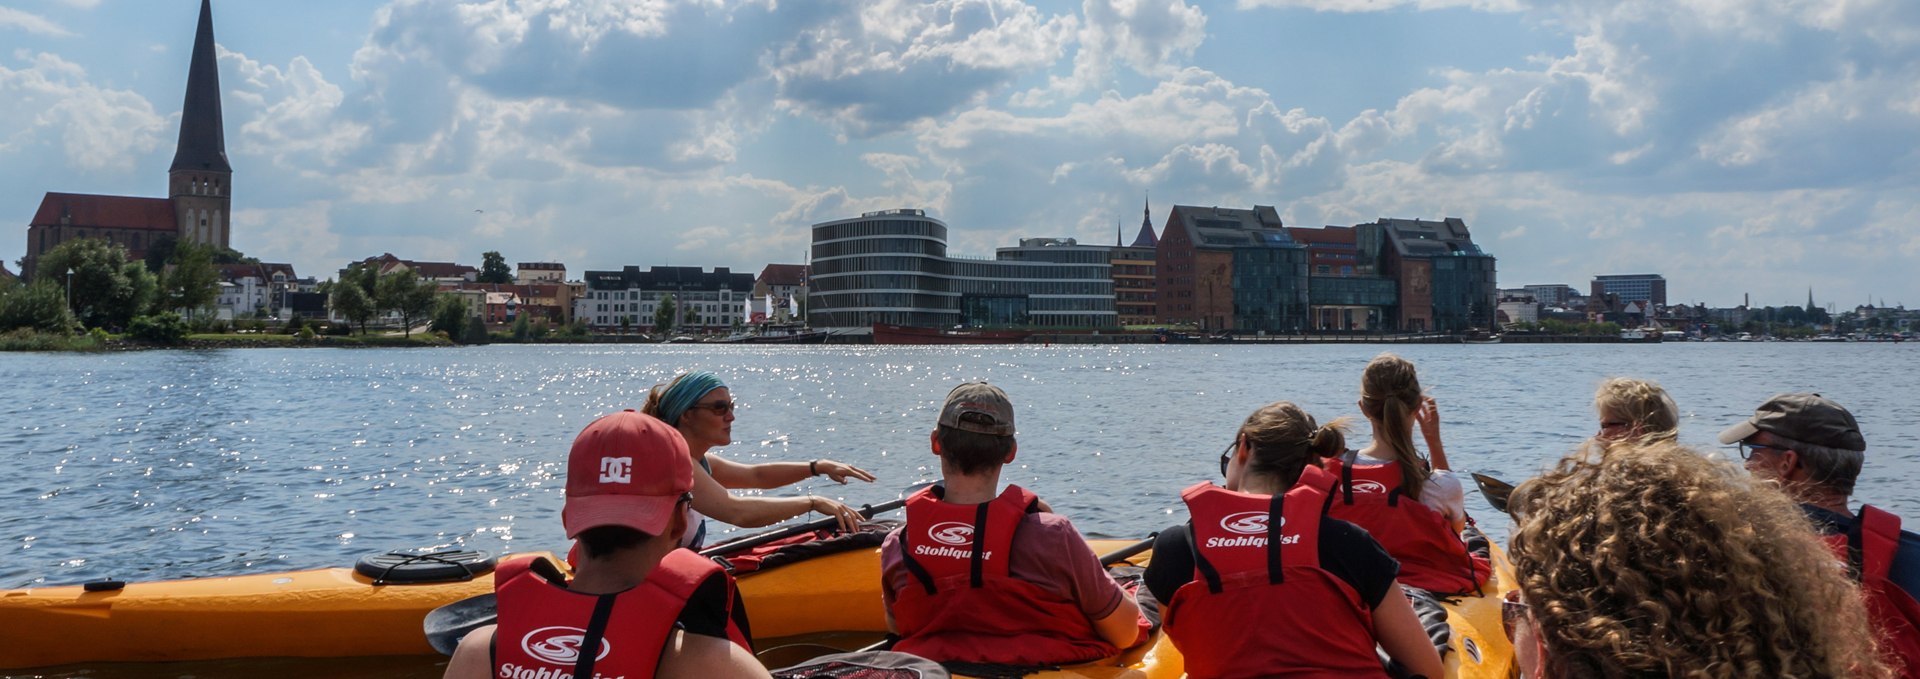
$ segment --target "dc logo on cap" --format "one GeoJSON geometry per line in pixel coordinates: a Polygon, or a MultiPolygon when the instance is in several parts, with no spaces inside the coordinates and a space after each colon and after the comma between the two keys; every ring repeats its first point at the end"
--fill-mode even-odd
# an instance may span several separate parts
{"type": "Polygon", "coordinates": [[[630,483],[630,473],[632,461],[630,457],[605,457],[601,459],[599,483],[616,483],[625,484],[630,483]]]}
{"type": "MultiPolygon", "coordinates": [[[[1263,511],[1249,511],[1228,515],[1221,520],[1220,524],[1223,529],[1236,534],[1251,535],[1264,534],[1268,532],[1268,514],[1263,511]]],[[[1281,525],[1285,525],[1283,516],[1281,525]]]]}
{"type": "Polygon", "coordinates": [[[960,522],[945,522],[935,525],[928,531],[928,537],[937,542],[949,545],[963,545],[971,543],[974,530],[971,524],[960,522]]]}
{"type": "MultiPolygon", "coordinates": [[[[574,665],[580,660],[581,648],[584,644],[585,631],[579,628],[560,626],[555,626],[537,629],[527,634],[521,642],[523,651],[532,656],[551,663],[562,665],[574,665]]],[[[611,651],[610,641],[602,638],[595,660],[604,660],[611,651]]]]}
{"type": "Polygon", "coordinates": [[[1387,492],[1386,486],[1380,482],[1368,480],[1363,480],[1354,482],[1351,487],[1354,492],[1363,493],[1383,494],[1387,492]]]}

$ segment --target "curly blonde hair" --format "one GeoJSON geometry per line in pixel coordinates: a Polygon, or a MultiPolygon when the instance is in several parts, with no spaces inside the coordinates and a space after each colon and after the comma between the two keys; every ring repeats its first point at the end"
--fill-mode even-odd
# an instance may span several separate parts
{"type": "Polygon", "coordinates": [[[1570,456],[1515,497],[1522,516],[1510,542],[1520,587],[1543,634],[1550,675],[1565,677],[1882,677],[1891,674],[1878,658],[1860,592],[1799,510],[1783,493],[1755,482],[1731,464],[1668,441],[1641,439],[1617,443],[1605,456],[1570,456]]]}
{"type": "Polygon", "coordinates": [[[1677,438],[1679,415],[1677,405],[1668,393],[1655,382],[1634,378],[1614,377],[1605,380],[1599,385],[1594,397],[1594,407],[1601,420],[1616,419],[1625,422],[1636,429],[1639,438],[1670,440],[1677,438]]]}

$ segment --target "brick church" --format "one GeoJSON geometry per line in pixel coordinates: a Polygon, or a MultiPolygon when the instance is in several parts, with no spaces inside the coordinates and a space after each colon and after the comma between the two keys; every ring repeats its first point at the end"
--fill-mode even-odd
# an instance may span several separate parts
{"type": "Polygon", "coordinates": [[[28,227],[22,276],[31,281],[38,275],[35,265],[40,256],[62,243],[76,238],[102,238],[126,247],[132,259],[144,258],[147,249],[167,238],[230,247],[232,171],[225,151],[218,70],[209,0],[202,0],[190,63],[176,153],[168,173],[168,198],[156,198],[47,192],[28,227]]]}

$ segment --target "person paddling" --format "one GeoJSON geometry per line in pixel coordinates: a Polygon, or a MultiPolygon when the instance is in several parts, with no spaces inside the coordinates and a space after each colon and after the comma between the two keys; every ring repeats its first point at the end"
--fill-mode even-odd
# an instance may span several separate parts
{"type": "Polygon", "coordinates": [[[767,670],[751,655],[745,612],[731,577],[717,564],[677,545],[688,528],[687,508],[692,502],[693,466],[680,433],[654,417],[628,410],[594,420],[574,440],[567,464],[566,501],[561,518],[568,537],[578,540],[582,555],[570,580],[545,558],[527,557],[502,562],[494,574],[499,624],[479,628],[462,639],[444,674],[447,679],[485,679],[489,677],[769,677],[767,670]]]}
{"type": "Polygon", "coordinates": [[[827,459],[817,459],[806,462],[741,463],[710,454],[713,448],[730,444],[735,405],[727,385],[710,371],[687,372],[651,389],[642,410],[676,428],[686,441],[692,461],[697,464],[693,494],[694,525],[683,545],[697,550],[706,543],[705,516],[733,525],[750,528],[767,526],[812,511],[839,518],[842,532],[856,532],[862,520],[856,509],[836,500],[811,495],[796,497],[735,496],[728,489],[775,489],[821,475],[843,485],[850,479],[872,482],[876,477],[859,467],[827,459]]]}
{"type": "Polygon", "coordinates": [[[1165,631],[1184,656],[1187,675],[1196,679],[1287,675],[1316,676],[1386,676],[1375,650],[1377,643],[1408,673],[1437,679],[1444,672],[1441,660],[1395,579],[1399,566],[1361,527],[1323,514],[1338,481],[1316,463],[1344,449],[1343,420],[1320,426],[1294,403],[1276,402],[1250,414],[1221,458],[1225,488],[1203,481],[1182,493],[1191,521],[1161,531],[1145,574],[1147,588],[1163,603],[1165,631]]]}
{"type": "Polygon", "coordinates": [[[1472,552],[1460,535],[1467,522],[1462,483],[1451,473],[1440,435],[1438,405],[1422,391],[1413,363],[1392,354],[1382,354],[1371,361],[1363,373],[1361,397],[1358,404],[1371,427],[1373,440],[1365,449],[1327,460],[1326,469],[1340,480],[1331,515],[1364,528],[1401,563],[1400,582],[1441,596],[1477,593],[1492,569],[1486,556],[1472,552]],[[1417,424],[1427,444],[1431,459],[1423,459],[1412,443],[1412,432],[1417,424]]]}
{"type": "Polygon", "coordinates": [[[999,491],[1001,467],[1014,461],[1017,451],[1013,407],[1005,391],[983,382],[960,384],[947,395],[930,441],[931,452],[939,458],[945,482],[914,493],[907,501],[905,524],[887,536],[881,548],[883,593],[889,630],[902,637],[892,649],[943,662],[1022,666],[1071,664],[1111,656],[1145,638],[1146,625],[1134,600],[1113,580],[1069,520],[1054,513],[1030,491],[1013,484],[999,491]]]}

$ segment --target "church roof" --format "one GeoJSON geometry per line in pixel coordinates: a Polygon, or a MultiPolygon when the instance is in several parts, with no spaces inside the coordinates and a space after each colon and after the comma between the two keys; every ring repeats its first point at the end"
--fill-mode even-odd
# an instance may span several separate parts
{"type": "Polygon", "coordinates": [[[759,281],[771,286],[795,286],[802,285],[806,282],[807,272],[807,266],[799,264],[768,264],[760,274],[759,281]]]}
{"type": "Polygon", "coordinates": [[[178,230],[174,208],[170,200],[162,198],[153,198],[48,192],[29,226],[56,226],[64,223],[75,227],[138,229],[173,232],[178,230]]]}
{"type": "Polygon", "coordinates": [[[18,276],[14,274],[5,267],[4,263],[0,263],[0,280],[18,280],[18,276]]]}
{"type": "Polygon", "coordinates": [[[1150,221],[1144,221],[1139,232],[1130,247],[1141,248],[1152,248],[1157,246],[1158,240],[1150,221]]]}
{"type": "Polygon", "coordinates": [[[202,0],[195,40],[192,51],[181,118],[181,124],[176,153],[169,171],[189,170],[232,171],[225,152],[219,81],[210,4],[210,0],[202,0]]]}

